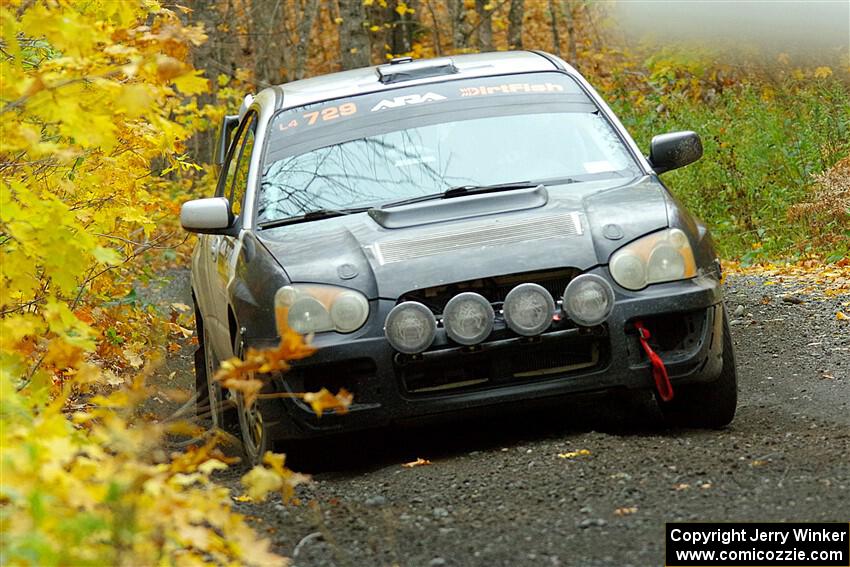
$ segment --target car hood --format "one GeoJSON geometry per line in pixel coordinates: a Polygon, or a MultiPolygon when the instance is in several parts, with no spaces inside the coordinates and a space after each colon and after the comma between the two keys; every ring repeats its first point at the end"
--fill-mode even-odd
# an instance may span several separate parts
{"type": "Polygon", "coordinates": [[[361,213],[261,230],[259,238],[281,265],[292,282],[326,283],[357,289],[371,298],[396,298],[408,291],[478,278],[567,267],[585,270],[607,262],[612,252],[629,241],[668,225],[664,188],[654,175],[625,181],[621,179],[548,186],[540,199],[540,187],[525,209],[516,203],[505,212],[492,213],[492,200],[505,192],[425,202],[415,206],[422,213],[420,222],[389,222],[373,214],[361,213]],[[448,203],[456,204],[451,215],[428,215],[429,206],[446,211],[448,203]]]}

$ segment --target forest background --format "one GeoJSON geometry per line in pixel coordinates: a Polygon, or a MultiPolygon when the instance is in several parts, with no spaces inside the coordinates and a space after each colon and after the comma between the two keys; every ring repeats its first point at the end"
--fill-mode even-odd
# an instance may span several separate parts
{"type": "Polygon", "coordinates": [[[699,163],[664,176],[674,193],[709,225],[728,264],[847,275],[850,234],[850,33],[820,34],[799,49],[778,31],[771,38],[673,33],[682,21],[660,17],[649,24],[619,9],[626,3],[573,0],[219,0],[160,3],[153,0],[11,0],[0,6],[0,169],[3,183],[0,198],[0,333],[0,467],[0,564],[278,563],[282,561],[230,506],[232,498],[261,498],[272,489],[288,496],[303,477],[285,468],[283,457],[270,455],[265,464],[245,473],[245,495],[234,495],[214,482],[215,472],[234,463],[220,448],[221,435],[205,432],[193,414],[191,393],[160,388],[154,393],[182,405],[171,416],[151,415],[142,403],[154,394],[147,380],[182,341],[193,341],[191,305],[151,305],[140,298],[139,286],[158,281],[165,270],[185,267],[192,243],[175,221],[182,201],[212,194],[211,148],[220,117],[236,110],[243,96],[269,85],[409,55],[419,58],[490,50],[541,49],[560,55],[580,70],[611,104],[644,151],[653,134],[689,128],[701,134],[706,154],[699,163]]]}

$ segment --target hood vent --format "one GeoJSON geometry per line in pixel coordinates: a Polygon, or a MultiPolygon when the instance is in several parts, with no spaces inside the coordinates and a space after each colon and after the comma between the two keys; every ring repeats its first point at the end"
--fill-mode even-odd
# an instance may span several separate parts
{"type": "Polygon", "coordinates": [[[448,199],[432,200],[384,209],[374,208],[368,211],[369,216],[382,227],[390,229],[405,228],[432,223],[444,222],[542,207],[548,203],[549,195],[544,185],[531,188],[476,194],[448,199]]]}
{"type": "Polygon", "coordinates": [[[381,265],[444,254],[456,251],[534,241],[552,238],[559,238],[582,235],[583,231],[580,214],[575,212],[526,217],[511,221],[502,219],[473,223],[466,223],[460,227],[439,231],[415,238],[389,240],[367,247],[381,265]]]}

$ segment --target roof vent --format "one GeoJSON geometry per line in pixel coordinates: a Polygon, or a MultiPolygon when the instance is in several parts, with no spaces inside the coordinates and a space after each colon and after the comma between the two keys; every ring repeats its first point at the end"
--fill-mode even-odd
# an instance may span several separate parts
{"type": "Polygon", "coordinates": [[[390,84],[430,77],[459,73],[451,58],[439,58],[415,61],[410,57],[400,57],[391,60],[389,64],[378,66],[377,69],[381,83],[390,84]]]}

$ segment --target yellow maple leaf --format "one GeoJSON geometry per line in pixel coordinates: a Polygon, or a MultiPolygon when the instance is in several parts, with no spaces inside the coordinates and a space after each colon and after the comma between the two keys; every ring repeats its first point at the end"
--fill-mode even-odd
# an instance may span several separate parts
{"type": "Polygon", "coordinates": [[[191,72],[172,79],[172,83],[185,95],[194,95],[207,92],[209,88],[209,81],[200,75],[204,72],[201,70],[194,70],[191,72]]]}
{"type": "Polygon", "coordinates": [[[249,498],[255,501],[264,501],[269,492],[275,491],[281,488],[283,484],[282,478],[274,471],[268,468],[261,466],[256,466],[242,477],[242,483],[245,487],[249,498]]]}
{"type": "Polygon", "coordinates": [[[353,395],[342,387],[337,394],[333,394],[324,387],[319,392],[308,392],[303,395],[304,401],[308,403],[317,415],[321,416],[324,411],[333,410],[339,413],[346,413],[353,400],[353,395]]]}

